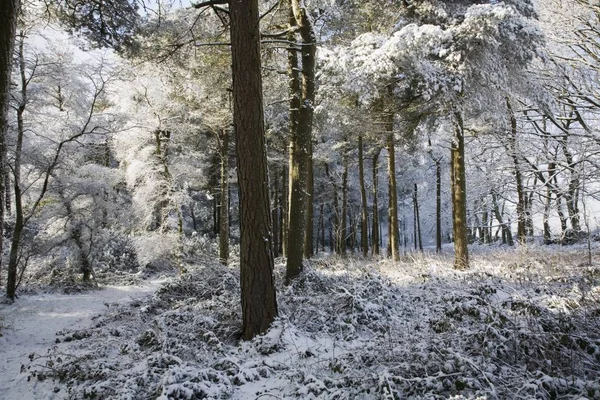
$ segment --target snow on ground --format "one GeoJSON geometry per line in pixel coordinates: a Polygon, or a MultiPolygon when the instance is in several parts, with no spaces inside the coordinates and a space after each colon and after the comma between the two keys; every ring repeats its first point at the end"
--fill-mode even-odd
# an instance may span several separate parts
{"type": "Polygon", "coordinates": [[[0,319],[2,326],[0,341],[0,399],[12,400],[43,399],[66,399],[68,394],[52,381],[28,380],[28,373],[21,373],[21,366],[30,365],[29,354],[46,355],[50,347],[54,345],[57,339],[57,332],[69,329],[84,329],[90,326],[94,317],[104,313],[113,305],[128,303],[135,299],[141,299],[155,292],[160,282],[150,281],[141,286],[111,286],[75,294],[49,294],[23,295],[12,305],[0,304],[0,319]]]}
{"type": "MultiPolygon", "coordinates": [[[[283,286],[284,260],[276,265],[279,317],[265,335],[240,343],[239,271],[235,266],[225,267],[215,263],[188,268],[189,272],[161,286],[152,296],[126,304],[115,304],[109,288],[96,303],[93,298],[61,302],[62,296],[49,297],[49,307],[42,312],[35,307],[44,302],[44,296],[20,299],[25,316],[9,322],[15,326],[20,323],[25,349],[12,349],[2,369],[10,368],[16,399],[38,398],[57,399],[69,392],[70,399],[168,400],[223,399],[245,400],[272,399],[372,400],[385,399],[600,399],[600,248],[593,248],[593,266],[586,265],[586,247],[501,248],[474,245],[472,249],[472,268],[466,271],[453,270],[451,254],[406,254],[397,262],[326,256],[311,260],[304,274],[290,286],[283,286]],[[26,337],[49,313],[67,319],[57,337],[50,328],[46,336],[26,337]],[[107,311],[91,323],[85,321],[105,307],[107,311]],[[30,363],[26,355],[34,348],[37,354],[30,363]],[[26,373],[18,374],[21,363],[26,365],[26,373]],[[77,313],[89,309],[87,316],[77,313]]],[[[16,333],[9,330],[2,340],[17,343],[16,333]]]]}

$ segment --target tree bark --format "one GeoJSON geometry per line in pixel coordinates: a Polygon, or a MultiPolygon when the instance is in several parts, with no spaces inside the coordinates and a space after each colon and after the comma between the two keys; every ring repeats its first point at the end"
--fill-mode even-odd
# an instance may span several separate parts
{"type": "Polygon", "coordinates": [[[271,232],[271,217],[269,207],[267,163],[264,132],[258,0],[237,0],[229,2],[232,60],[234,119],[238,181],[240,186],[240,250],[242,325],[242,338],[248,339],[265,332],[277,315],[277,305],[273,272],[274,266],[271,232]]]}
{"type": "Polygon", "coordinates": [[[466,193],[465,152],[464,133],[464,129],[462,116],[459,112],[455,112],[454,117],[455,130],[451,148],[451,164],[452,172],[451,176],[452,182],[453,225],[455,257],[454,266],[455,269],[465,269],[469,267],[468,243],[467,230],[466,207],[467,200],[466,193]]]}
{"type": "Polygon", "coordinates": [[[304,248],[304,258],[309,259],[314,255],[314,224],[313,226],[314,218],[314,172],[313,157],[312,134],[311,135],[311,139],[308,144],[307,165],[307,171],[306,204],[306,220],[304,248]]]}
{"type": "Polygon", "coordinates": [[[397,187],[396,178],[395,151],[394,126],[394,114],[391,109],[385,110],[386,116],[387,143],[388,157],[388,187],[389,191],[388,195],[389,231],[389,242],[388,246],[390,251],[390,255],[393,261],[399,261],[399,236],[398,213],[397,187]]]}
{"type": "Polygon", "coordinates": [[[361,239],[360,243],[363,257],[367,257],[369,249],[368,242],[368,209],[364,173],[363,144],[363,140],[362,135],[359,135],[358,140],[358,151],[359,173],[359,180],[361,199],[361,239]]]}
{"type": "Polygon", "coordinates": [[[280,234],[279,230],[280,226],[279,221],[279,211],[280,206],[279,202],[280,196],[280,192],[279,177],[277,172],[275,168],[274,179],[272,186],[272,207],[271,211],[272,215],[273,231],[273,249],[275,258],[279,257],[280,250],[280,234]]]}
{"type": "Polygon", "coordinates": [[[514,172],[517,194],[517,203],[516,208],[518,221],[517,222],[517,236],[519,243],[524,244],[526,241],[526,231],[525,227],[526,223],[526,217],[525,213],[526,209],[526,202],[518,154],[517,145],[517,121],[508,98],[506,98],[506,103],[509,114],[510,122],[510,130],[508,133],[508,150],[513,161],[514,172]]]}
{"type": "MultiPolygon", "coordinates": [[[[307,169],[306,162],[307,158],[306,151],[306,130],[301,128],[301,120],[300,111],[302,100],[301,86],[300,82],[298,52],[293,46],[288,53],[289,94],[290,100],[289,171],[288,228],[287,262],[286,267],[285,285],[289,284],[296,277],[300,274],[303,268],[302,264],[306,223],[306,187],[307,169]]],[[[289,42],[296,42],[295,33],[291,30],[298,25],[292,9],[292,5],[290,0],[289,18],[290,30],[288,37],[289,42]]]]}
{"type": "Polygon", "coordinates": [[[423,251],[422,237],[421,232],[420,217],[419,213],[418,194],[418,187],[416,183],[414,185],[414,196],[413,198],[414,202],[415,222],[416,220],[415,229],[415,249],[417,249],[416,245],[418,240],[418,247],[419,251],[423,251]]]}
{"type": "Polygon", "coordinates": [[[379,229],[378,198],[378,162],[379,156],[381,149],[377,147],[373,155],[372,168],[373,190],[372,224],[372,233],[371,237],[372,243],[372,254],[377,257],[380,253],[380,248],[379,244],[380,240],[379,229]]]}
{"type": "Polygon", "coordinates": [[[223,129],[221,136],[221,147],[220,152],[221,162],[220,185],[220,202],[219,233],[219,259],[222,264],[227,265],[229,256],[229,181],[229,133],[227,129],[223,129]]]}
{"type": "MultiPolygon", "coordinates": [[[[2,0],[0,4],[0,115],[0,225],[0,255],[3,253],[4,221],[4,208],[6,189],[6,135],[8,128],[8,109],[10,94],[11,71],[12,67],[13,51],[15,42],[17,19],[20,8],[20,0],[2,0]]],[[[15,297],[16,279],[16,271],[11,272],[9,267],[9,275],[7,281],[7,297],[13,301],[15,297]]],[[[0,270],[2,261],[0,256],[0,270]]]]}
{"type": "Polygon", "coordinates": [[[18,59],[20,82],[20,93],[21,97],[17,109],[17,139],[14,157],[13,173],[14,177],[15,207],[15,225],[11,242],[9,257],[7,284],[7,297],[12,300],[15,300],[16,291],[18,262],[22,235],[25,225],[25,221],[23,212],[22,195],[20,183],[21,161],[24,130],[24,121],[23,116],[27,102],[27,92],[28,80],[26,76],[26,68],[24,54],[24,34],[22,33],[20,37],[18,52],[18,59]]]}
{"type": "Polygon", "coordinates": [[[342,201],[341,210],[340,233],[340,254],[345,257],[347,250],[348,228],[348,220],[347,222],[348,214],[348,157],[344,149],[344,153],[342,156],[343,163],[342,184],[342,201]]]}
{"type": "Polygon", "coordinates": [[[441,253],[442,249],[442,241],[441,218],[441,164],[440,159],[435,159],[436,175],[436,253],[441,253]]]}

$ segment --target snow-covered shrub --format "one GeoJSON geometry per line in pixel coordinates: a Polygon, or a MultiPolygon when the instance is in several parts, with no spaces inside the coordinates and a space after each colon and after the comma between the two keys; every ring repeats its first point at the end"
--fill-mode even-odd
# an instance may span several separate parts
{"type": "Polygon", "coordinates": [[[140,266],[139,266],[137,254],[135,247],[130,237],[116,233],[113,233],[101,249],[97,249],[94,259],[96,267],[106,270],[117,270],[122,271],[137,272],[140,266]]]}
{"type": "MultiPolygon", "coordinates": [[[[240,343],[239,275],[237,270],[218,265],[208,265],[166,284],[150,300],[112,308],[87,331],[63,332],[60,341],[70,338],[78,350],[69,356],[61,342],[50,353],[51,368],[36,371],[37,376],[63,379],[75,399],[93,395],[98,399],[153,398],[169,399],[220,398],[246,399],[268,397],[308,399],[413,399],[533,398],[546,399],[579,397],[600,398],[600,384],[596,381],[600,370],[600,273],[596,267],[577,267],[575,253],[540,253],[520,251],[475,254],[471,271],[453,271],[451,260],[437,257],[406,257],[403,262],[382,261],[366,265],[364,260],[318,259],[289,287],[278,286],[279,318],[264,335],[240,343]]],[[[284,265],[277,265],[276,274],[280,282],[284,265]]]]}

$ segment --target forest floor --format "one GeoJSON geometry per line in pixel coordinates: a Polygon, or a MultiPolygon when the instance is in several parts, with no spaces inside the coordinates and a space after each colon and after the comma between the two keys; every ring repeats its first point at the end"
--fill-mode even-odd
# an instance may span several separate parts
{"type": "Polygon", "coordinates": [[[32,366],[30,355],[45,355],[56,342],[57,333],[67,330],[89,328],[97,317],[106,312],[109,307],[118,304],[126,304],[153,294],[164,280],[146,281],[142,285],[128,286],[105,286],[100,289],[71,294],[51,293],[23,295],[12,305],[0,304],[0,400],[61,399],[66,397],[66,392],[58,385],[50,380],[31,380],[28,374],[21,371],[22,366],[32,366]]]}
{"type": "Polygon", "coordinates": [[[0,399],[8,399],[217,399],[499,399],[600,399],[600,246],[592,249],[592,266],[587,263],[586,246],[556,246],[509,248],[474,246],[469,271],[452,270],[451,250],[444,255],[408,253],[398,262],[324,256],[310,260],[304,274],[288,288],[281,284],[285,266],[280,258],[276,266],[279,318],[265,335],[240,343],[239,271],[235,266],[227,267],[216,264],[187,267],[189,272],[158,286],[156,282],[131,287],[113,287],[72,295],[24,295],[13,306],[0,305],[4,337],[0,338],[0,399]]]}

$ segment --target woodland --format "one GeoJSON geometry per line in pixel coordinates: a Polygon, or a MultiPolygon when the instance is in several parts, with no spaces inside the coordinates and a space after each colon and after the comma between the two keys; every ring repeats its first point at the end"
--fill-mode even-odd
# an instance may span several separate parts
{"type": "Polygon", "coordinates": [[[600,399],[600,4],[590,0],[0,0],[0,284],[6,293],[0,304],[0,399],[600,399]]]}

